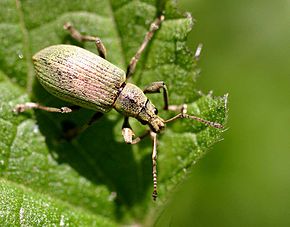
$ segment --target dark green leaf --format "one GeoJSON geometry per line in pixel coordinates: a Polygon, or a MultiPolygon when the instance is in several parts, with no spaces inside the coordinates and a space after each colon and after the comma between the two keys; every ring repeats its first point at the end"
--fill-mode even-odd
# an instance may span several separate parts
{"type": "MultiPolygon", "coordinates": [[[[93,52],[98,53],[93,43],[79,43],[73,40],[62,27],[65,22],[69,21],[84,34],[99,35],[107,48],[108,60],[124,69],[140,45],[149,26],[159,12],[164,11],[166,19],[140,60],[135,74],[131,80],[141,88],[154,81],[164,80],[169,88],[171,104],[179,104],[188,103],[188,112],[209,120],[225,124],[227,97],[215,97],[198,93],[193,85],[198,73],[194,56],[186,47],[186,38],[192,27],[192,18],[188,15],[180,15],[171,1],[102,1],[53,1],[49,0],[35,1],[20,1],[8,0],[0,2],[0,137],[0,156],[1,198],[6,204],[1,204],[0,213],[4,214],[3,225],[21,224],[30,225],[48,225],[64,223],[74,225],[111,225],[120,221],[124,222],[135,223],[151,217],[154,210],[161,208],[166,200],[170,199],[173,189],[185,178],[191,167],[213,144],[221,139],[222,130],[211,128],[200,123],[184,120],[169,124],[164,132],[158,138],[159,201],[156,206],[151,199],[152,186],[151,165],[151,149],[150,140],[146,139],[137,145],[131,146],[124,143],[121,136],[122,116],[113,111],[72,141],[62,140],[62,125],[67,124],[83,125],[93,113],[83,110],[66,116],[38,111],[30,111],[17,116],[11,111],[16,104],[31,100],[50,106],[66,105],[63,102],[48,94],[34,79],[34,73],[31,56],[39,50],[47,46],[60,43],[69,43],[85,47],[93,52]]],[[[158,108],[162,109],[162,95],[149,95],[158,108]]],[[[132,125],[138,136],[146,128],[132,119],[132,125]]],[[[169,118],[173,114],[160,111],[163,118],[169,118]]]]}

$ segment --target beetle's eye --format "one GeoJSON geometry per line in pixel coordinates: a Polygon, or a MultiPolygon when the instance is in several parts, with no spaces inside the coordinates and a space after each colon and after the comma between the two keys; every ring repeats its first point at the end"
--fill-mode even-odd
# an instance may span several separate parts
{"type": "Polygon", "coordinates": [[[154,114],[157,115],[158,113],[158,109],[156,107],[154,110],[154,114]]]}

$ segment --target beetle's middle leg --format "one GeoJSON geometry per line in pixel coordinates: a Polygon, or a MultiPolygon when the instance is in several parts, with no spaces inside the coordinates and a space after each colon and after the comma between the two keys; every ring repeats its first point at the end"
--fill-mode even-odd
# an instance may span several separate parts
{"type": "Polygon", "coordinates": [[[127,69],[126,77],[128,78],[134,73],[136,65],[142,53],[146,47],[156,31],[157,31],[161,24],[164,19],[164,15],[162,15],[155,19],[155,20],[150,26],[150,28],[148,32],[147,32],[143,41],[136,53],[131,60],[129,65],[127,69]]]}
{"type": "Polygon", "coordinates": [[[64,132],[63,137],[68,140],[70,140],[74,138],[83,132],[89,127],[96,121],[102,117],[103,115],[104,114],[100,112],[96,112],[87,123],[80,127],[75,126],[67,128],[64,132]]]}
{"type": "Polygon", "coordinates": [[[78,133],[80,133],[84,131],[94,123],[101,118],[104,114],[100,112],[96,112],[91,118],[88,122],[79,129],[78,133]]]}
{"type": "Polygon", "coordinates": [[[106,49],[104,45],[99,37],[90,36],[86,35],[83,35],[69,23],[68,22],[64,24],[64,29],[68,30],[71,36],[75,39],[80,42],[87,41],[91,42],[95,42],[96,45],[100,56],[105,59],[106,57],[106,49]]]}

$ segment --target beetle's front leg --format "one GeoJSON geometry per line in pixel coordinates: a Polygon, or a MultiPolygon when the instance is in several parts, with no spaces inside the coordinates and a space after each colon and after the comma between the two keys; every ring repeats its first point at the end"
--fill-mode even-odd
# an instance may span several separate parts
{"type": "Polygon", "coordinates": [[[76,105],[68,107],[63,107],[59,108],[43,106],[37,103],[31,102],[26,102],[28,103],[18,104],[17,104],[13,110],[16,113],[20,113],[30,109],[39,109],[50,112],[65,113],[69,113],[75,110],[81,109],[80,108],[80,107],[76,105]]]}
{"type": "Polygon", "coordinates": [[[124,140],[127,144],[132,144],[133,138],[135,135],[135,134],[132,129],[129,123],[129,119],[130,118],[126,117],[125,116],[122,128],[122,133],[124,140]]]}
{"type": "Polygon", "coordinates": [[[187,112],[187,104],[182,104],[184,105],[170,105],[168,108],[168,110],[177,111],[179,112],[180,110],[180,113],[173,117],[163,122],[168,123],[174,121],[178,119],[186,118],[195,120],[199,122],[201,122],[212,127],[222,129],[223,127],[223,125],[219,123],[206,120],[202,118],[192,115],[188,115],[187,112]]]}
{"type": "Polygon", "coordinates": [[[153,190],[152,197],[154,201],[156,200],[157,196],[157,134],[155,132],[151,131],[150,130],[150,135],[152,142],[152,168],[153,186],[153,190]]]}
{"type": "Polygon", "coordinates": [[[100,56],[105,59],[106,57],[106,49],[100,38],[98,37],[91,36],[79,34],[81,33],[76,29],[68,22],[64,24],[64,29],[68,30],[71,36],[75,39],[80,42],[87,41],[91,42],[95,42],[96,45],[100,56]]]}
{"type": "Polygon", "coordinates": [[[187,110],[187,106],[186,104],[178,105],[169,105],[169,102],[168,91],[167,87],[163,81],[157,81],[159,82],[154,82],[148,86],[142,91],[145,93],[160,93],[162,88],[163,90],[164,108],[162,109],[167,110],[169,110],[179,112],[183,114],[186,114],[187,110]]]}
{"type": "Polygon", "coordinates": [[[134,136],[135,138],[135,134],[131,127],[129,123],[129,118],[125,116],[124,121],[122,128],[122,133],[124,140],[127,144],[136,144],[142,140],[144,138],[149,135],[149,130],[147,131],[142,135],[133,139],[134,136]]]}
{"type": "Polygon", "coordinates": [[[129,123],[129,118],[125,116],[124,121],[122,128],[122,133],[124,140],[127,144],[135,144],[139,143],[139,142],[150,134],[150,130],[144,131],[146,132],[142,135],[133,139],[134,136],[135,138],[135,134],[132,129],[129,123]]]}
{"type": "Polygon", "coordinates": [[[139,142],[144,138],[149,135],[151,139],[152,143],[152,172],[153,186],[153,190],[152,197],[154,201],[156,200],[157,196],[157,134],[154,132],[150,130],[147,130],[142,136],[138,137],[133,140],[132,144],[135,144],[139,142]]]}
{"type": "Polygon", "coordinates": [[[174,111],[176,112],[180,112],[182,114],[186,114],[187,112],[187,104],[183,104],[181,105],[170,105],[168,106],[168,110],[174,111]]]}
{"type": "Polygon", "coordinates": [[[126,143],[131,144],[136,144],[149,135],[152,141],[152,167],[153,187],[153,191],[152,196],[154,201],[156,200],[157,196],[157,134],[154,132],[150,130],[146,131],[144,134],[139,137],[138,137],[133,140],[133,138],[135,135],[129,123],[128,118],[129,117],[125,117],[124,122],[122,128],[122,134],[124,139],[126,143]]]}
{"type": "Polygon", "coordinates": [[[162,109],[167,110],[168,110],[168,91],[166,86],[164,82],[162,81],[158,81],[160,82],[154,82],[143,90],[144,93],[158,93],[162,92],[159,90],[163,89],[164,108],[162,109]]]}

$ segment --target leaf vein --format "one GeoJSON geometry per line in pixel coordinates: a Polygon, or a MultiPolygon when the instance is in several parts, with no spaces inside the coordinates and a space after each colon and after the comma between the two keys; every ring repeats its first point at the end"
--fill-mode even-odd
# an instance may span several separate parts
{"type": "Polygon", "coordinates": [[[121,47],[121,52],[122,58],[123,60],[122,65],[125,66],[125,53],[123,39],[122,40],[121,32],[118,27],[117,24],[116,18],[114,13],[111,0],[109,0],[110,12],[113,23],[113,25],[115,29],[116,30],[118,35],[117,35],[119,43],[120,43],[121,47]]]}
{"type": "Polygon", "coordinates": [[[18,13],[19,19],[19,23],[22,33],[23,37],[24,51],[24,55],[26,60],[27,72],[27,80],[26,89],[29,94],[31,93],[34,75],[33,64],[32,66],[31,58],[32,56],[30,52],[30,45],[28,33],[27,29],[25,24],[24,17],[20,0],[16,0],[16,8],[18,13]]]}

